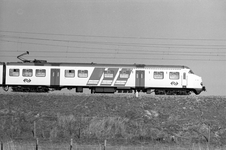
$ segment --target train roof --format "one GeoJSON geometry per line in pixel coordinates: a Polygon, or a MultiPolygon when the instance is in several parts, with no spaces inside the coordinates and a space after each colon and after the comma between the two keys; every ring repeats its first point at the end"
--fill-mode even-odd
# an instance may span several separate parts
{"type": "Polygon", "coordinates": [[[137,64],[106,64],[90,63],[64,63],[48,62],[41,63],[25,62],[8,62],[7,65],[24,66],[81,66],[88,67],[86,66],[103,67],[120,67],[137,68],[167,68],[184,69],[189,69],[189,67],[181,65],[153,65],[137,64]]]}

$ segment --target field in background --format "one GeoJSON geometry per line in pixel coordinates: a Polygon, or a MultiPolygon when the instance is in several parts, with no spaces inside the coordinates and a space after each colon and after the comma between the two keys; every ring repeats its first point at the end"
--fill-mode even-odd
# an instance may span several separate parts
{"type": "Polygon", "coordinates": [[[23,94],[15,93],[13,94],[0,94],[0,140],[6,143],[28,142],[38,138],[40,142],[56,144],[60,141],[70,143],[70,139],[73,139],[75,145],[97,145],[97,150],[107,139],[107,146],[113,146],[117,150],[117,146],[125,148],[130,146],[145,149],[145,147],[150,149],[150,145],[165,145],[161,148],[168,147],[173,149],[181,147],[185,147],[201,149],[203,147],[218,147],[226,145],[226,97],[208,96],[147,96],[147,95],[136,98],[132,95],[90,95],[80,94],[76,95],[68,94],[23,94]]]}

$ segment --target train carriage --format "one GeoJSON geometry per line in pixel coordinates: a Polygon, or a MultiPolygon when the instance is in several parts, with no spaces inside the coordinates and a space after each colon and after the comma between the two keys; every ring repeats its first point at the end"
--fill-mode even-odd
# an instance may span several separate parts
{"type": "Polygon", "coordinates": [[[125,64],[106,64],[84,63],[58,63],[36,62],[21,62],[17,63],[13,62],[6,64],[6,73],[5,84],[12,87],[14,91],[18,91],[27,92],[31,91],[36,92],[47,92],[50,90],[60,90],[64,88],[72,89],[76,89],[76,92],[83,92],[83,88],[90,88],[92,93],[113,93],[117,91],[125,93],[134,91],[150,93],[154,92],[158,95],[169,94],[187,95],[191,92],[198,94],[204,90],[201,77],[194,74],[191,69],[185,66],[149,65],[145,65],[133,64],[129,65],[125,64]]]}
{"type": "Polygon", "coordinates": [[[60,90],[64,88],[71,89],[76,89],[76,92],[83,92],[83,88],[89,88],[92,93],[110,93],[121,92],[125,93],[134,91],[135,92],[145,92],[149,94],[153,92],[158,95],[187,95],[194,91],[195,94],[199,94],[206,89],[205,88],[202,83],[202,78],[194,74],[189,67],[183,66],[157,65],[131,64],[106,64],[84,63],[49,63],[44,60],[36,60],[31,61],[21,57],[30,53],[26,52],[16,57],[23,62],[0,63],[0,87],[1,85],[6,92],[10,86],[13,91],[22,92],[47,92],[50,90],[60,90]]]}

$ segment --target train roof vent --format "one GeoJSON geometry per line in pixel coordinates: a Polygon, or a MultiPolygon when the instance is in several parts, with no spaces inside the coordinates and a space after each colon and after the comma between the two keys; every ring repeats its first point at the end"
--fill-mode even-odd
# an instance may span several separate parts
{"type": "Polygon", "coordinates": [[[144,68],[145,66],[145,64],[135,64],[137,63],[133,64],[138,68],[144,68]]]}
{"type": "Polygon", "coordinates": [[[45,60],[38,60],[34,59],[33,62],[36,63],[47,63],[47,61],[45,60]]]}

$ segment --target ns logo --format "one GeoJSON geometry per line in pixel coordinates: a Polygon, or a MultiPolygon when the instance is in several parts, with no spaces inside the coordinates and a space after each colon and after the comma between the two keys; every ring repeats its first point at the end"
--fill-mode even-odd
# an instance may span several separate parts
{"type": "Polygon", "coordinates": [[[29,83],[31,82],[31,79],[25,79],[22,81],[29,83]]]}
{"type": "Polygon", "coordinates": [[[172,85],[176,85],[174,86],[178,85],[178,82],[176,82],[172,81],[171,84],[172,85]]]}

